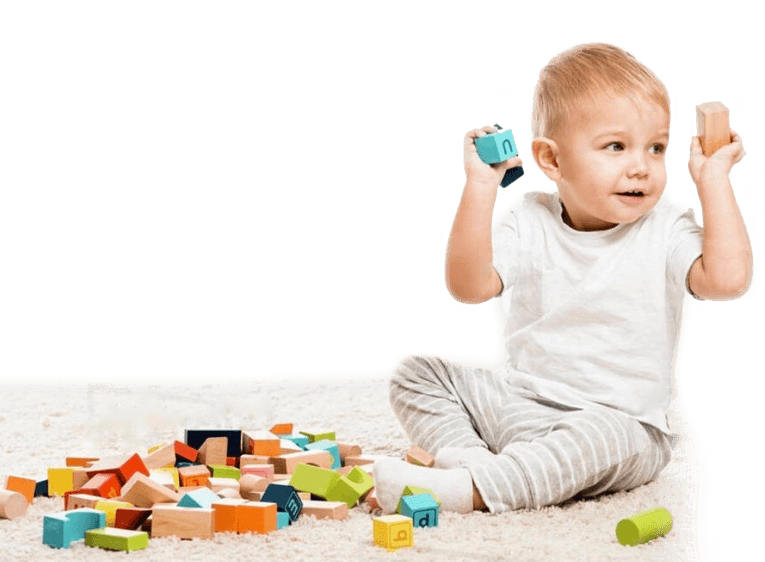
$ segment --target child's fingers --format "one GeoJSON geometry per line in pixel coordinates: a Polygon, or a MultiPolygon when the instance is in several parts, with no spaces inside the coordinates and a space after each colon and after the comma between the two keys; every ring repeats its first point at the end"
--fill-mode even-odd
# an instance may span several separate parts
{"type": "Polygon", "coordinates": [[[694,136],[691,140],[690,152],[692,156],[702,154],[702,149],[699,136],[694,136]]]}

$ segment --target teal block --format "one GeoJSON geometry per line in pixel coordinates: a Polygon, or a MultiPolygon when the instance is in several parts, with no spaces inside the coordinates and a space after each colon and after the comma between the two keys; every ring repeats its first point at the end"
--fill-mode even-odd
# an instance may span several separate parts
{"type": "Polygon", "coordinates": [[[283,439],[288,440],[298,445],[301,449],[305,450],[306,446],[310,443],[309,437],[303,435],[295,434],[290,435],[281,435],[277,436],[283,439]]]}
{"type": "Polygon", "coordinates": [[[291,485],[277,484],[269,484],[266,489],[261,499],[262,502],[269,502],[277,504],[277,513],[286,511],[291,521],[295,521],[299,516],[302,510],[303,504],[295,489],[291,485]]]}
{"type": "Polygon", "coordinates": [[[220,500],[220,496],[216,495],[210,488],[201,488],[185,493],[184,495],[178,503],[178,507],[197,508],[203,508],[208,509],[212,507],[212,503],[220,500]]]}
{"type": "Polygon", "coordinates": [[[106,512],[89,508],[78,509],[55,514],[45,515],[43,519],[43,532],[42,543],[55,548],[68,548],[73,541],[84,540],[86,531],[106,527],[106,512]]]}
{"type": "Polygon", "coordinates": [[[507,129],[494,133],[475,139],[475,143],[478,154],[482,161],[488,164],[498,163],[509,159],[518,155],[517,147],[510,129],[507,129]]]}
{"type": "Polygon", "coordinates": [[[416,494],[401,498],[401,515],[412,518],[414,527],[434,527],[438,525],[438,517],[439,509],[438,505],[434,499],[430,494],[416,494]]]}
{"type": "Polygon", "coordinates": [[[305,445],[305,450],[324,450],[330,453],[333,459],[332,470],[341,468],[341,462],[339,448],[336,443],[326,439],[305,445]]]}
{"type": "Polygon", "coordinates": [[[285,511],[277,511],[277,530],[288,526],[292,523],[291,522],[289,514],[285,511]]]}

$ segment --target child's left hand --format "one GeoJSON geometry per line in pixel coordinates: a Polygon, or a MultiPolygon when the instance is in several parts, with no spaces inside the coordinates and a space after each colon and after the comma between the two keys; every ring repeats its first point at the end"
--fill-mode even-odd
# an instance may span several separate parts
{"type": "Polygon", "coordinates": [[[727,176],[734,164],[738,163],[745,155],[741,138],[735,131],[730,130],[731,143],[716,150],[712,155],[706,156],[703,153],[699,137],[695,135],[692,139],[690,151],[689,168],[690,173],[695,184],[698,185],[701,179],[709,175],[723,175],[727,176]]]}

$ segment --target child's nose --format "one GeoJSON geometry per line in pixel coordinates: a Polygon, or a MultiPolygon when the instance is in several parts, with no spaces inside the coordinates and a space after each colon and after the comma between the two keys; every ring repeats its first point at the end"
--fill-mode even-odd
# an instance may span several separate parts
{"type": "Polygon", "coordinates": [[[648,175],[648,159],[646,154],[642,151],[635,151],[630,160],[627,175],[630,177],[639,177],[648,175]]]}

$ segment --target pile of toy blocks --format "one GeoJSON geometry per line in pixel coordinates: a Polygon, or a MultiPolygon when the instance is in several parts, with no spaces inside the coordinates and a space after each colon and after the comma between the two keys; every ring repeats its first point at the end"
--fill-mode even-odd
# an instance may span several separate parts
{"type": "MultiPolygon", "coordinates": [[[[216,532],[267,533],[287,526],[303,514],[320,518],[345,519],[349,510],[364,501],[378,511],[371,472],[376,456],[362,454],[360,446],[336,441],[334,432],[318,431],[293,432],[293,424],[279,424],[266,431],[250,431],[213,429],[185,430],[185,439],[151,447],[145,455],[135,454],[105,457],[66,457],[65,467],[49,467],[46,481],[10,475],[0,493],[0,518],[22,517],[35,496],[63,496],[65,512],[43,516],[42,542],[54,548],[68,548],[72,542],[83,540],[87,546],[126,551],[147,548],[150,538],[173,536],[186,539],[211,539],[216,532]]],[[[439,501],[431,491],[409,487],[404,491],[396,514],[373,518],[373,543],[391,550],[413,545],[413,527],[437,526],[439,501]]],[[[432,457],[414,446],[407,454],[407,461],[432,466],[432,457]]]]}

